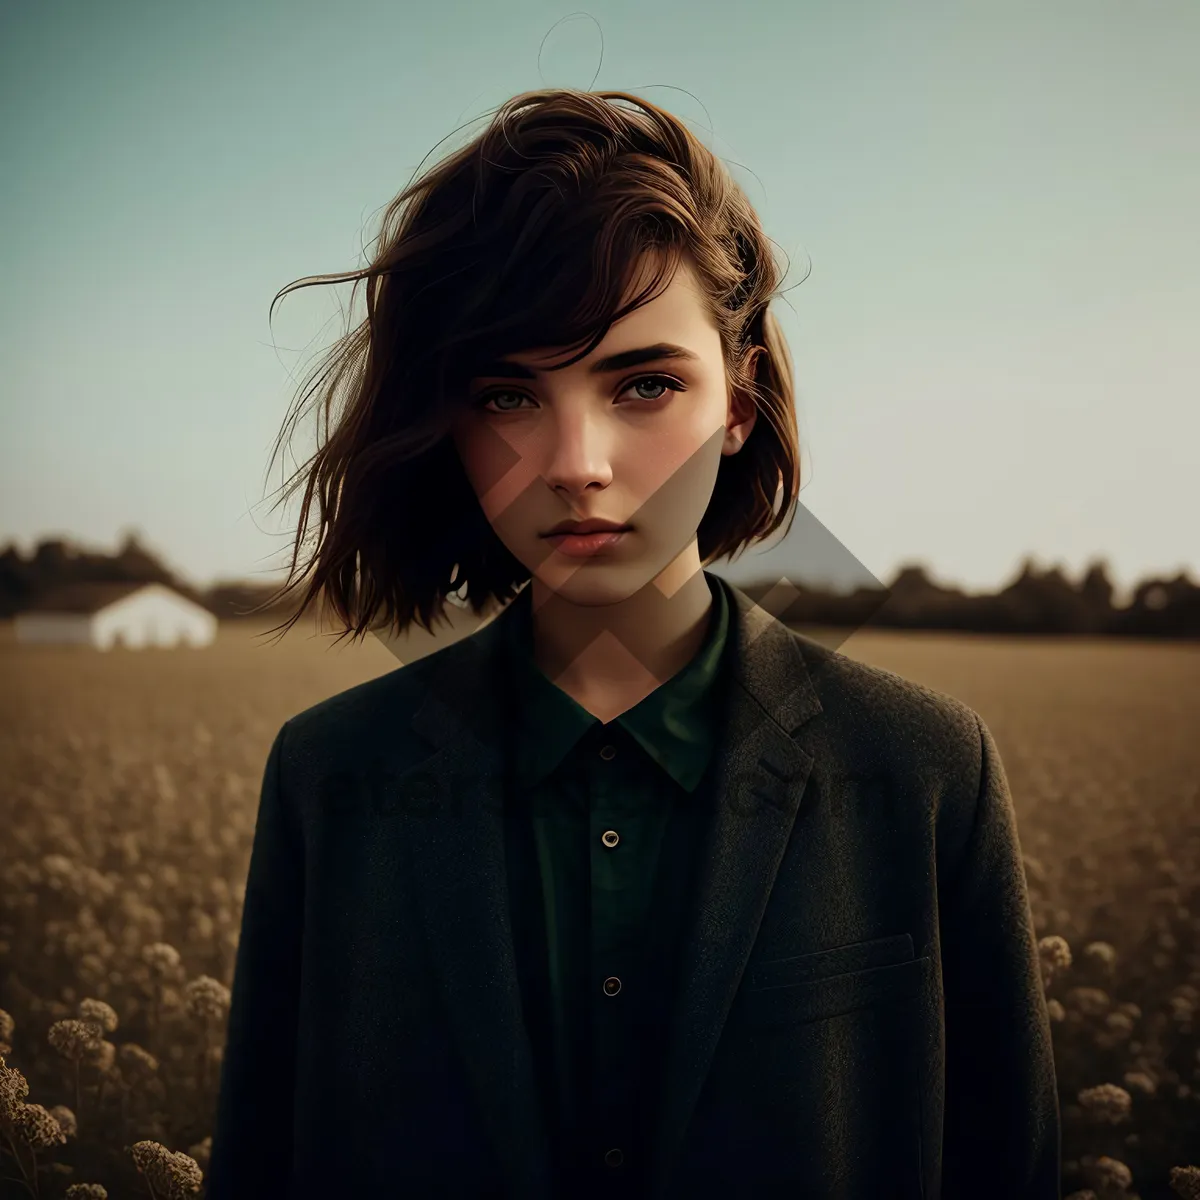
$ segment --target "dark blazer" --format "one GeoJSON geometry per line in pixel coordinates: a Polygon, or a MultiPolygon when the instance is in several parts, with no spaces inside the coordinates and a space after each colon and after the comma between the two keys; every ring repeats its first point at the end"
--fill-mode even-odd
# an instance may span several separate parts
{"type": "MultiPolygon", "coordinates": [[[[718,799],[702,857],[670,1036],[650,1189],[652,1200],[753,1197],[1050,1200],[1059,1196],[1060,1124],[1050,1032],[1011,799],[994,740],[975,712],[955,699],[839,654],[784,627],[734,586],[736,655],[716,764],[718,799]]],[[[244,906],[210,1172],[208,1197],[506,1197],[547,1200],[555,1196],[515,965],[506,880],[495,654],[503,614],[472,636],[312,707],[283,724],[266,765],[244,906]]]]}

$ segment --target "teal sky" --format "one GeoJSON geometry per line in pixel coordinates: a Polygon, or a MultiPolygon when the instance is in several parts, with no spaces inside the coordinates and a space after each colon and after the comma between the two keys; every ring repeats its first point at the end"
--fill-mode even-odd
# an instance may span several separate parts
{"type": "Polygon", "coordinates": [[[791,265],[777,310],[795,359],[806,478],[800,501],[867,572],[887,581],[899,564],[921,560],[942,581],[988,589],[1009,579],[1026,553],[1076,573],[1094,556],[1108,556],[1117,584],[1184,568],[1200,579],[1200,71],[1200,8],[1192,0],[935,3],[595,2],[586,11],[551,2],[176,3],[49,1],[4,5],[0,28],[0,355],[4,361],[0,536],[28,551],[39,537],[59,534],[110,550],[130,525],[192,581],[261,577],[283,564],[289,518],[269,510],[281,467],[266,475],[272,441],[306,369],[343,329],[350,286],[302,288],[267,316],[273,294],[300,276],[360,268],[384,208],[432,150],[431,162],[479,131],[487,111],[519,91],[554,85],[633,91],[681,115],[732,169],[791,265]]]}

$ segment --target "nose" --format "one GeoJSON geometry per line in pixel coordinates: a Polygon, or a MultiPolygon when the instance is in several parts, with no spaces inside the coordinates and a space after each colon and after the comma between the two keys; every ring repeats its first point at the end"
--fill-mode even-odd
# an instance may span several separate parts
{"type": "Polygon", "coordinates": [[[542,474],[544,480],[552,489],[570,494],[582,493],[589,487],[606,487],[612,482],[612,431],[603,420],[585,410],[571,413],[559,412],[539,432],[539,440],[546,439],[539,449],[543,465],[542,474]]]}

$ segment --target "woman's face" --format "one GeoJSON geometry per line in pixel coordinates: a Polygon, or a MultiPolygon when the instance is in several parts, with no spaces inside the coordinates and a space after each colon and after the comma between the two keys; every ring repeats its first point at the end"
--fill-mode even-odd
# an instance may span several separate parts
{"type": "Polygon", "coordinates": [[[665,291],[613,325],[602,342],[584,359],[558,372],[544,368],[570,355],[550,349],[505,358],[468,382],[468,405],[452,427],[451,436],[485,516],[503,545],[546,587],[576,605],[606,605],[628,598],[674,566],[669,578],[681,582],[700,566],[695,534],[712,495],[721,456],[739,451],[757,415],[751,399],[729,393],[718,331],[707,314],[686,256],[665,291]],[[629,527],[613,542],[590,554],[581,539],[551,540],[547,536],[562,522],[580,522],[595,517],[629,527]]]}

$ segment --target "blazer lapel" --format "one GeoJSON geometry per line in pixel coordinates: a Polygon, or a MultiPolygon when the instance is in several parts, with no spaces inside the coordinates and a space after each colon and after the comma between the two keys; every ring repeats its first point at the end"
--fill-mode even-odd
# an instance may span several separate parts
{"type": "Polygon", "coordinates": [[[661,1193],[701,1091],[772,890],[814,759],[791,736],[796,728],[822,710],[808,669],[791,633],[738,588],[725,583],[736,608],[736,651],[723,738],[716,755],[713,816],[698,869],[689,930],[683,947],[672,1018],[668,1031],[657,1133],[651,1151],[650,1196],[661,1193]]]}
{"type": "MultiPolygon", "coordinates": [[[[449,648],[411,725],[434,749],[396,784],[407,820],[413,880],[447,1017],[464,1059],[485,1123],[514,1195],[533,1200],[551,1200],[551,1155],[534,1077],[531,1047],[523,1021],[509,906],[504,833],[504,761],[499,713],[499,645],[505,624],[528,595],[527,588],[493,622],[449,648]]],[[[822,709],[803,658],[790,632],[739,589],[722,580],[734,606],[735,650],[723,737],[714,761],[716,802],[703,850],[665,1053],[662,1098],[651,1162],[651,1196],[662,1188],[699,1096],[762,919],[814,759],[791,738],[795,729],[822,709]]]]}

